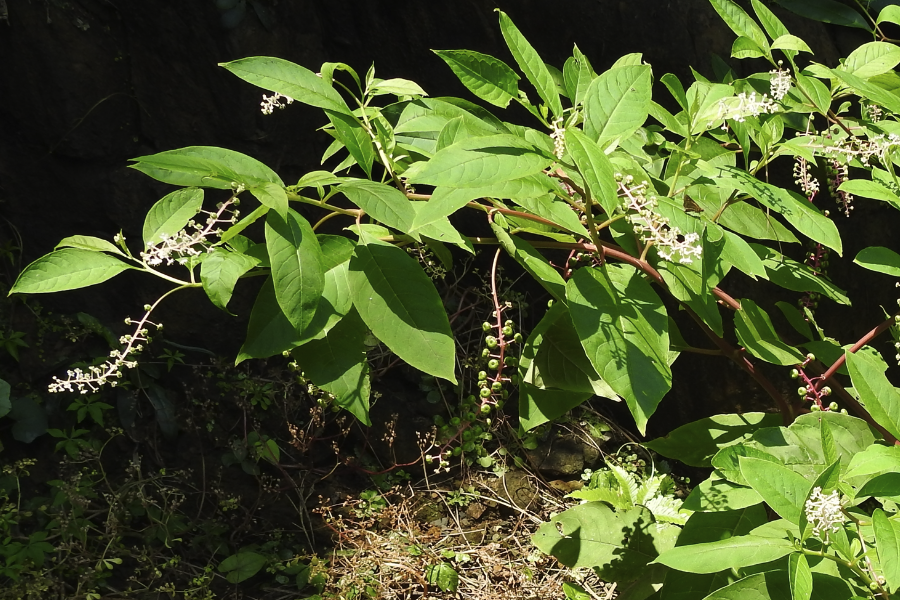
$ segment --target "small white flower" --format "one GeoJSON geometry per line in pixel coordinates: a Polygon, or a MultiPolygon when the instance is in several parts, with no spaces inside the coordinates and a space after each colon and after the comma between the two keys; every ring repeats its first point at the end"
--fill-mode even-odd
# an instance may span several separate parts
{"type": "Polygon", "coordinates": [[[682,233],[680,229],[669,224],[669,219],[659,214],[655,209],[658,204],[656,196],[646,197],[647,182],[631,187],[633,176],[617,177],[619,181],[619,191],[626,201],[623,210],[630,211],[625,218],[632,224],[634,232],[639,235],[645,244],[651,244],[656,247],[659,257],[668,261],[691,264],[694,258],[699,258],[702,253],[702,247],[699,243],[699,235],[695,233],[682,233]]]}
{"type": "Polygon", "coordinates": [[[778,107],[770,97],[764,94],[758,97],[755,91],[748,96],[744,91],[735,97],[719,99],[719,104],[718,113],[716,121],[724,122],[728,120],[732,120],[738,122],[744,122],[747,117],[756,116],[766,113],[772,113],[776,112],[778,107]]]}
{"type": "Polygon", "coordinates": [[[845,520],[841,505],[839,494],[836,490],[827,495],[822,494],[821,487],[815,487],[812,494],[805,504],[805,510],[807,521],[813,525],[813,533],[822,540],[822,533],[826,534],[823,541],[828,541],[829,533],[838,531],[845,520]]]}

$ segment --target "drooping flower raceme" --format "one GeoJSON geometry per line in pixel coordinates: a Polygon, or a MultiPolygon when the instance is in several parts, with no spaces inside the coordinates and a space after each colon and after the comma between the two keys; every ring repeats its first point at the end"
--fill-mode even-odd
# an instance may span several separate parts
{"type": "MultiPolygon", "coordinates": [[[[174,263],[185,264],[191,257],[200,255],[210,249],[207,239],[211,236],[221,234],[221,229],[217,228],[218,223],[235,224],[240,213],[234,209],[229,217],[224,217],[231,207],[237,203],[236,198],[231,199],[218,205],[216,212],[206,211],[200,211],[207,215],[206,223],[202,226],[191,219],[185,228],[173,235],[163,237],[161,240],[148,242],[146,250],[140,253],[141,258],[149,266],[157,266],[163,264],[170,265],[174,263]]],[[[235,188],[235,196],[243,190],[243,186],[239,185],[235,188]]]]}
{"type": "Polygon", "coordinates": [[[790,89],[792,81],[790,71],[780,68],[780,63],[778,68],[770,71],[770,95],[773,100],[778,101],[783,99],[790,89]]]}
{"type": "Polygon", "coordinates": [[[261,103],[261,112],[265,115],[269,115],[273,113],[275,108],[284,109],[286,105],[292,104],[294,100],[290,97],[289,97],[276,92],[271,97],[269,96],[263,95],[263,99],[261,103]],[[284,100],[285,104],[280,103],[284,100]]]}
{"type": "Polygon", "coordinates": [[[683,263],[692,263],[694,258],[699,258],[703,250],[699,243],[699,235],[695,233],[682,233],[678,227],[669,225],[669,219],[657,212],[658,201],[655,195],[646,196],[647,182],[632,186],[634,177],[617,174],[616,178],[618,182],[620,196],[625,200],[622,208],[626,213],[626,219],[631,223],[636,234],[640,236],[643,243],[655,245],[659,257],[668,261],[683,263]]]}
{"type": "Polygon", "coordinates": [[[813,525],[813,534],[827,542],[830,533],[838,531],[845,520],[840,501],[840,496],[836,490],[827,495],[823,494],[821,487],[816,486],[805,505],[806,520],[813,525]],[[824,531],[824,539],[822,536],[824,531]]]}
{"type": "Polygon", "coordinates": [[[565,127],[562,126],[563,119],[561,117],[556,119],[552,123],[552,131],[550,136],[554,143],[554,155],[561,160],[565,152],[565,127]]]}
{"type": "Polygon", "coordinates": [[[719,100],[718,109],[718,114],[716,120],[722,122],[725,128],[725,121],[730,120],[738,122],[744,122],[747,117],[754,117],[766,113],[775,113],[778,107],[774,100],[765,94],[759,95],[754,91],[749,94],[742,92],[736,96],[719,100]]]}

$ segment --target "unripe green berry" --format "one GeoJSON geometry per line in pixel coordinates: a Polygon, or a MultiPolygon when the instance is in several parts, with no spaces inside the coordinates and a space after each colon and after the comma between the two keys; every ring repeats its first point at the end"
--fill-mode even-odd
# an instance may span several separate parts
{"type": "Polygon", "coordinates": [[[498,410],[503,408],[504,404],[505,404],[503,400],[498,400],[497,402],[496,400],[495,406],[498,410]]]}
{"type": "Polygon", "coordinates": [[[513,321],[508,319],[504,322],[504,326],[512,327],[516,324],[513,321]]]}
{"type": "Polygon", "coordinates": [[[492,408],[490,404],[486,403],[481,405],[480,412],[485,415],[490,413],[492,408]]]}
{"type": "Polygon", "coordinates": [[[478,380],[481,381],[486,380],[488,375],[486,371],[480,371],[478,374],[478,380]]]}
{"type": "Polygon", "coordinates": [[[495,381],[491,386],[492,391],[497,392],[501,391],[503,388],[503,383],[499,381],[495,381]]]}
{"type": "Polygon", "coordinates": [[[513,339],[516,343],[520,343],[523,341],[523,337],[521,333],[516,333],[513,338],[513,339]]]}
{"type": "Polygon", "coordinates": [[[811,413],[812,412],[816,412],[821,410],[819,406],[817,404],[813,404],[810,408],[811,413]]]}
{"type": "Polygon", "coordinates": [[[808,393],[808,389],[805,387],[799,387],[797,390],[797,394],[802,397],[805,397],[808,393]]]}
{"type": "Polygon", "coordinates": [[[827,396],[831,394],[832,392],[831,388],[829,386],[825,386],[821,389],[821,393],[823,396],[827,396]]]}
{"type": "Polygon", "coordinates": [[[833,411],[837,411],[839,407],[837,403],[835,402],[831,402],[829,405],[829,410],[833,411]]]}
{"type": "Polygon", "coordinates": [[[483,322],[482,327],[482,328],[484,332],[488,332],[491,331],[492,327],[490,323],[488,322],[483,322]]]}
{"type": "Polygon", "coordinates": [[[793,379],[795,379],[799,377],[799,371],[796,369],[792,369],[790,376],[793,379]]]}
{"type": "Polygon", "coordinates": [[[470,430],[467,430],[463,431],[462,436],[461,436],[464,441],[471,441],[474,435],[472,431],[470,430]]]}
{"type": "Polygon", "coordinates": [[[463,445],[463,451],[467,452],[471,452],[475,450],[475,446],[474,442],[471,441],[467,442],[463,445]]]}
{"type": "Polygon", "coordinates": [[[488,358],[490,355],[490,351],[488,348],[484,348],[482,351],[482,358],[488,358]]]}
{"type": "Polygon", "coordinates": [[[498,343],[498,341],[496,337],[492,336],[487,336],[485,339],[485,344],[488,348],[492,349],[497,347],[498,343]]]}
{"type": "Polygon", "coordinates": [[[476,396],[471,394],[470,395],[465,398],[467,399],[465,399],[468,404],[474,404],[476,401],[476,396]]]}
{"type": "Polygon", "coordinates": [[[496,370],[498,369],[500,364],[498,359],[491,359],[488,363],[488,367],[492,370],[496,370]]]}
{"type": "Polygon", "coordinates": [[[502,332],[504,336],[512,336],[514,332],[513,328],[510,326],[506,326],[502,328],[502,332]]]}
{"type": "Polygon", "coordinates": [[[504,358],[504,364],[508,366],[513,367],[517,366],[518,361],[516,357],[512,356],[508,356],[504,358]]]}
{"type": "Polygon", "coordinates": [[[816,358],[814,354],[812,353],[808,353],[806,356],[807,359],[811,361],[816,359],[814,358],[816,358]]]}
{"type": "Polygon", "coordinates": [[[470,411],[465,414],[465,415],[467,422],[471,422],[475,421],[476,417],[477,417],[475,413],[471,411],[470,411]]]}
{"type": "Polygon", "coordinates": [[[480,394],[481,398],[486,398],[490,397],[492,393],[490,389],[491,388],[484,388],[480,390],[480,394]]]}
{"type": "Polygon", "coordinates": [[[453,448],[452,452],[452,456],[456,457],[460,456],[462,452],[462,448],[457,446],[458,447],[453,448]]]}

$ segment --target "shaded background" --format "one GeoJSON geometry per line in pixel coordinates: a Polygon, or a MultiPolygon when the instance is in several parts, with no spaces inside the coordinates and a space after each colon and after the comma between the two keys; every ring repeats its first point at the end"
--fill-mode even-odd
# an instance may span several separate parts
{"type": "MultiPolygon", "coordinates": [[[[139,239],[145,210],[172,189],[126,167],[130,158],[190,145],[222,146],[251,155],[272,167],[289,183],[308,170],[319,168],[319,158],[331,139],[315,129],[326,122],[320,110],[296,105],[267,117],[258,111],[262,91],[227,73],[216,64],[256,54],[282,57],[317,71],[324,61],[346,62],[363,74],[373,61],[379,78],[403,77],[418,82],[431,96],[454,95],[473,98],[431,49],[475,49],[514,64],[500,33],[494,8],[502,7],[548,63],[561,67],[576,42],[600,73],[624,53],[642,52],[657,78],[670,71],[689,83],[691,66],[710,76],[710,53],[728,57],[734,37],[706,0],[584,0],[532,1],[455,0],[451,2],[348,0],[305,1],[261,0],[242,15],[220,13],[213,0],[74,0],[8,0],[8,23],[0,22],[0,230],[0,243],[18,234],[24,242],[21,267],[51,250],[61,238],[78,233],[108,238],[121,229],[132,242],[139,239]]],[[[253,289],[237,294],[232,307],[239,320],[216,311],[199,291],[185,293],[162,310],[169,339],[234,355],[241,342],[253,296],[253,289]]],[[[120,323],[164,288],[150,278],[126,274],[101,287],[40,298],[47,306],[68,312],[85,311],[108,323],[120,323]]],[[[773,7],[791,31],[810,43],[818,61],[833,66],[861,41],[853,32],[806,21],[773,7]]],[[[740,74],[742,69],[769,70],[767,64],[733,63],[740,74]]],[[[45,369],[35,365],[26,378],[46,377],[45,369]]],[[[496,111],[503,119],[520,120],[526,116],[496,111]]],[[[668,93],[659,85],[654,97],[664,103],[668,93]]],[[[6,264],[7,278],[12,282],[18,267],[6,264]]]]}

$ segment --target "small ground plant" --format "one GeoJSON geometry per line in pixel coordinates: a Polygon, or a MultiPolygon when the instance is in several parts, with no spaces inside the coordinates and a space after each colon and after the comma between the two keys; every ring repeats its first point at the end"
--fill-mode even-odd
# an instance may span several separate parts
{"type": "MultiPolygon", "coordinates": [[[[136,158],[133,168],[177,188],[150,208],[137,245],[119,233],[112,241],[75,235],[23,270],[11,294],[54,293],[99,284],[129,269],[171,282],[171,289],[146,306],[102,363],[72,367],[49,390],[89,395],[118,384],[162,325],[153,320],[156,307],[177,291],[199,288],[224,311],[240,279],[264,277],[237,362],[285,354],[304,378],[364,424],[369,424],[372,349],[379,346],[432,380],[427,393],[453,397],[456,414],[438,424],[432,466],[445,470],[454,456],[486,468],[495,463],[487,447],[494,416],[515,393],[521,428],[530,431],[594,396],[625,401],[640,434],[672,385],[672,364],[685,352],[733,361],[755,381],[777,411],[713,416],[647,444],[655,451],[694,466],[717,469],[679,508],[675,499],[650,488],[668,483],[664,478],[637,479],[613,467],[614,478],[579,493],[588,502],[556,516],[535,535],[535,544],[568,566],[592,567],[630,600],[673,594],[702,598],[890,597],[900,587],[897,458],[892,450],[900,437],[900,396],[885,374],[889,365],[869,342],[900,325],[893,314],[849,343],[832,338],[815,321],[820,302],[851,303],[846,291],[828,277],[829,264],[845,249],[834,217],[851,216],[855,195],[900,209],[900,183],[895,172],[900,144],[899,49],[881,28],[900,23],[900,10],[889,4],[877,16],[824,0],[811,16],[872,31],[874,37],[833,68],[808,60],[811,50],[760,0],[749,2],[755,18],[731,0],[710,1],[737,37],[731,55],[766,62],[765,71],[741,78],[720,60],[713,80],[696,73],[688,86],[671,73],[659,77],[674,113],[653,99],[653,69],[637,54],[624,55],[599,75],[577,47],[560,70],[546,64],[505,13],[499,12],[501,33],[533,92],[519,88],[520,75],[498,58],[467,50],[435,50],[479,101],[500,109],[517,102],[532,116],[531,126],[507,122],[482,106],[459,98],[432,98],[413,81],[359,74],[345,63],[324,63],[317,72],[275,57],[250,57],[221,66],[264,91],[261,113],[271,116],[295,102],[322,109],[333,169],[309,172],[289,186],[268,166],[237,152],[215,147],[189,147],[136,158]],[[492,250],[490,308],[482,326],[483,349],[466,370],[459,369],[450,318],[465,310],[463,299],[439,295],[435,283],[459,256],[485,246],[492,250]],[[496,291],[501,258],[517,262],[549,295],[548,308],[526,339],[510,316],[516,308],[496,291]],[[739,274],[767,281],[796,298],[796,304],[735,298],[726,291],[739,274]],[[485,232],[459,230],[461,211],[482,214],[485,232]],[[796,181],[790,188],[772,183],[788,171],[796,181]],[[780,320],[793,327],[788,338],[775,329],[780,320]],[[782,393],[791,376],[797,392],[782,393]]],[[[278,466],[277,443],[258,434],[233,446],[231,461],[253,474],[261,458],[278,466]]],[[[900,253],[872,245],[857,253],[853,268],[900,276],[900,253]]],[[[218,566],[235,582],[262,563],[256,550],[242,550],[218,566]]],[[[271,387],[242,387],[250,405],[266,409],[272,401],[271,387]]],[[[68,454],[83,452],[80,428],[54,433],[68,454]]],[[[453,587],[448,570],[435,563],[427,578],[446,591],[453,587]]],[[[361,509],[364,516],[379,507],[374,491],[361,509]]],[[[82,416],[97,419],[101,407],[86,402],[82,416]]],[[[6,333],[5,350],[14,355],[20,345],[6,333]]],[[[183,357],[170,353],[161,357],[170,369],[183,357]]]]}

